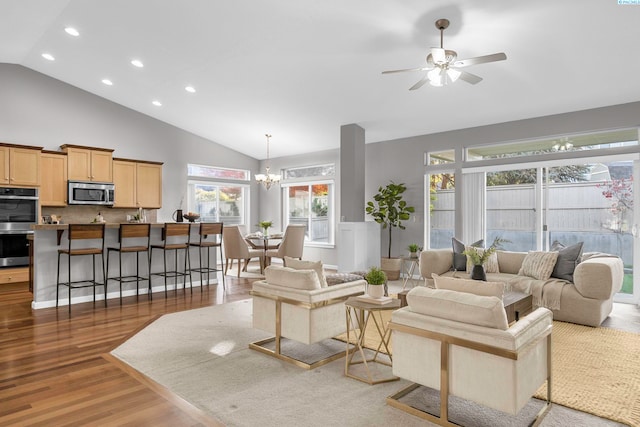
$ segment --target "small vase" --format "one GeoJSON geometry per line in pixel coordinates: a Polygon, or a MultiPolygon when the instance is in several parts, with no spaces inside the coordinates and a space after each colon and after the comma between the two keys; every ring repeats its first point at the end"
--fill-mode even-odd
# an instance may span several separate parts
{"type": "Polygon", "coordinates": [[[381,299],[384,295],[384,286],[382,285],[369,285],[371,284],[367,285],[367,294],[372,298],[381,299]]]}
{"type": "Polygon", "coordinates": [[[474,265],[471,274],[471,278],[475,280],[477,280],[486,281],[486,275],[485,270],[483,265],[474,265]]]}
{"type": "Polygon", "coordinates": [[[264,228],[263,231],[263,236],[268,236],[268,228],[264,228]]]}

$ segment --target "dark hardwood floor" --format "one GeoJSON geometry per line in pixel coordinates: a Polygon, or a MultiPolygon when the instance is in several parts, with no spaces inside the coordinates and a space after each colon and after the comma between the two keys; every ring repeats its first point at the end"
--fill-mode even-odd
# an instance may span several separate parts
{"type": "Polygon", "coordinates": [[[0,426],[78,426],[83,425],[116,426],[200,426],[219,425],[194,407],[110,356],[109,352],[150,322],[163,314],[225,303],[247,298],[254,279],[238,279],[234,276],[226,276],[226,292],[221,285],[206,286],[202,289],[171,291],[166,299],[163,292],[155,294],[152,302],[145,296],[124,298],[122,306],[117,300],[110,300],[106,309],[101,302],[72,305],[70,317],[66,307],[31,310],[32,296],[26,284],[4,288],[0,287],[0,426]]]}
{"type": "MultiPolygon", "coordinates": [[[[158,292],[150,302],[146,296],[125,298],[122,305],[116,300],[110,300],[106,309],[100,302],[73,305],[70,317],[66,307],[35,310],[31,309],[31,296],[26,285],[0,287],[0,426],[214,426],[218,424],[189,404],[109,355],[109,352],[150,322],[163,314],[229,302],[248,298],[253,279],[239,279],[230,274],[226,278],[227,290],[223,292],[222,285],[212,286],[170,292],[167,298],[158,292]]],[[[614,304],[614,311],[602,326],[640,332],[640,309],[636,306],[614,304]]]]}

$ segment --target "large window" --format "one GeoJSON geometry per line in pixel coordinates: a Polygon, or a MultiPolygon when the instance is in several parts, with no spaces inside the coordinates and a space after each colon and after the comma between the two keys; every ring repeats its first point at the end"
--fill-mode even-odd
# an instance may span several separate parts
{"type": "Polygon", "coordinates": [[[233,169],[229,169],[198,165],[188,165],[188,171],[189,175],[187,197],[187,206],[189,211],[198,213],[202,222],[222,222],[227,225],[245,225],[247,221],[246,213],[248,212],[249,187],[248,182],[250,175],[248,171],[233,169]],[[237,181],[247,181],[246,185],[237,181]]]}

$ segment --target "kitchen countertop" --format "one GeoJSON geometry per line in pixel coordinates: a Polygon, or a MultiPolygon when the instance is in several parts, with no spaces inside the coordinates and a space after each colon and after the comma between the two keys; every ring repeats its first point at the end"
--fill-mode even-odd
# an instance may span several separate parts
{"type": "MultiPolygon", "coordinates": [[[[68,230],[68,224],[35,224],[30,226],[32,230],[68,230]]],[[[127,224],[125,223],[105,223],[105,228],[110,229],[119,229],[121,224],[127,224]]],[[[160,228],[164,227],[164,223],[151,223],[151,228],[160,228]]],[[[191,223],[194,224],[200,224],[198,223],[191,223]]]]}

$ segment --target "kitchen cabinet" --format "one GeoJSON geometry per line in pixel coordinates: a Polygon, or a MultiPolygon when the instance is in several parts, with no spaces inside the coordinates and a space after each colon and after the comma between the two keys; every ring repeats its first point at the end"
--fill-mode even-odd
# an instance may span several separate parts
{"type": "Polygon", "coordinates": [[[0,270],[0,285],[16,283],[28,282],[29,278],[29,267],[21,267],[19,268],[8,268],[0,270]]]}
{"type": "Polygon", "coordinates": [[[81,181],[106,182],[113,182],[112,167],[112,154],[114,150],[108,149],[78,146],[65,144],[61,146],[62,150],[67,153],[68,180],[81,181]]]}
{"type": "Polygon", "coordinates": [[[162,163],[122,159],[113,159],[113,178],[115,186],[115,200],[114,207],[131,208],[160,209],[162,204],[162,163]]]}
{"type": "Polygon", "coordinates": [[[137,162],[117,159],[113,159],[113,180],[115,187],[115,193],[114,208],[137,208],[136,189],[136,163],[137,162]]]}
{"type": "Polygon", "coordinates": [[[162,163],[148,162],[138,162],[136,168],[136,177],[137,199],[138,205],[143,208],[154,208],[158,209],[162,207],[162,163]]]}
{"type": "Polygon", "coordinates": [[[33,186],[31,187],[40,186],[40,153],[43,147],[16,146],[4,144],[0,146],[0,183],[10,185],[33,186]]]}
{"type": "Polygon", "coordinates": [[[66,206],[67,200],[67,155],[64,153],[47,151],[43,151],[41,155],[41,175],[40,200],[41,206],[66,206]]]}

